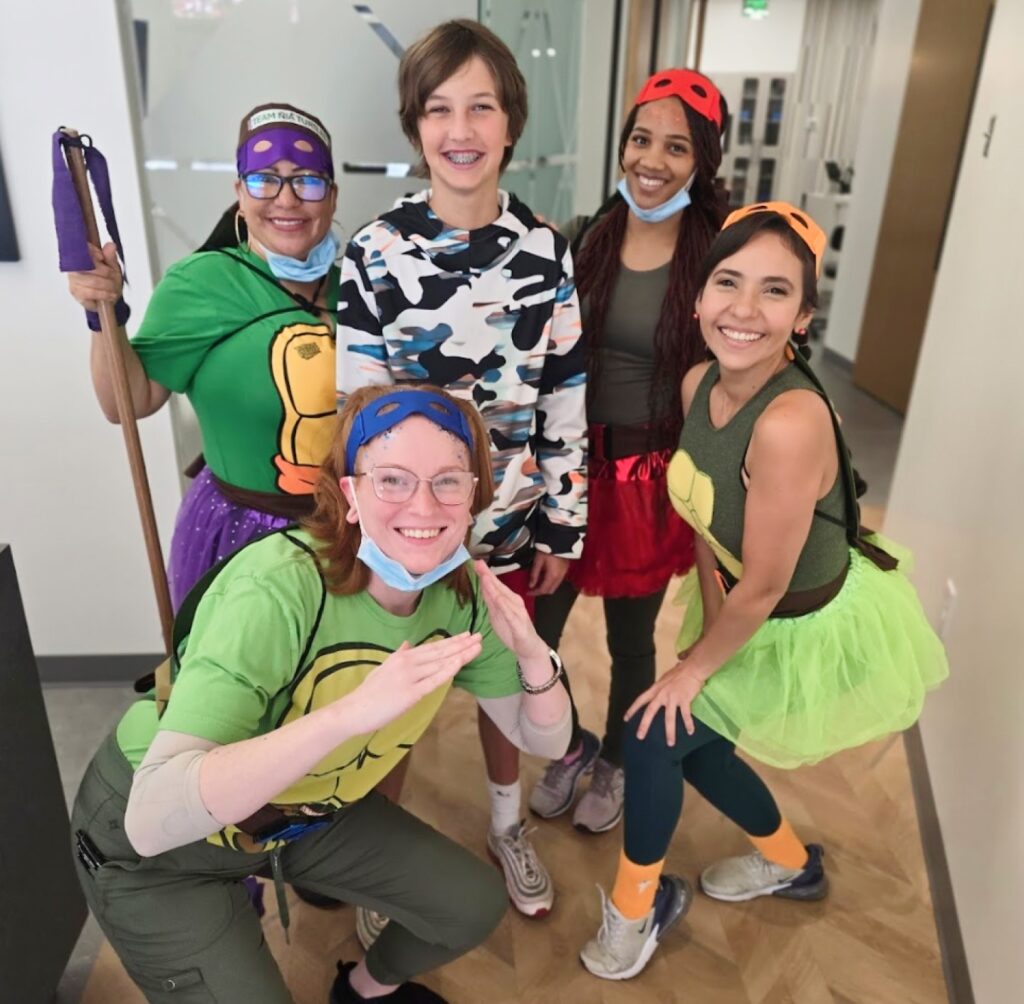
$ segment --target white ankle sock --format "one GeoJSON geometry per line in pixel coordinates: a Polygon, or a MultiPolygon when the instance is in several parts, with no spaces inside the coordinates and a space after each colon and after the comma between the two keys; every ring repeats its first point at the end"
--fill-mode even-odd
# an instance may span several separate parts
{"type": "Polygon", "coordinates": [[[488,780],[487,787],[491,805],[491,831],[496,834],[504,834],[521,822],[521,784],[517,781],[508,785],[497,784],[488,780]]]}

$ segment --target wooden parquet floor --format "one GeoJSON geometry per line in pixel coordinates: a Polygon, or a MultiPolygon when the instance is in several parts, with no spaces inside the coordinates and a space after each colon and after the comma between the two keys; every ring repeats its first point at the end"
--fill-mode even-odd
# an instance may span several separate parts
{"type": "MultiPolygon", "coordinates": [[[[558,894],[552,915],[532,922],[510,911],[485,946],[424,980],[454,1004],[889,1004],[940,1004],[947,1001],[927,879],[902,740],[895,738],[837,756],[817,766],[793,772],[763,770],[783,810],[805,840],[825,844],[831,896],[816,905],[769,899],[737,904],[720,903],[698,894],[687,919],[668,936],[641,977],[624,983],[601,982],[583,971],[577,952],[599,923],[600,907],[595,882],[610,885],[620,847],[621,829],[594,838],[578,834],[567,817],[538,825],[533,839],[555,878],[558,894]]],[[[455,692],[415,752],[404,805],[483,857],[487,802],[472,700],[455,692]]],[[[324,1004],[337,960],[358,957],[352,909],[324,913],[291,898],[292,932],[288,947],[273,913],[265,919],[266,936],[298,1004],[324,1004]]],[[[571,671],[584,722],[596,727],[606,700],[607,658],[600,601],[582,598],[572,614],[562,652],[571,671]]],[[[701,867],[718,857],[747,850],[743,835],[689,789],[682,819],[668,856],[668,868],[695,880],[701,867]]],[[[107,945],[103,946],[81,1004],[135,1004],[143,1001],[107,945]]],[[[678,613],[667,601],[659,622],[660,668],[668,667],[678,613]]],[[[540,773],[540,763],[523,761],[526,792],[540,773]]]]}

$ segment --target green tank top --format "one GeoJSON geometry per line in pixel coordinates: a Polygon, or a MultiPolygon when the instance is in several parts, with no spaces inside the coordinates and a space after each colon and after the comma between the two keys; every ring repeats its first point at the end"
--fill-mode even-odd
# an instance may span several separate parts
{"type": "MultiPolygon", "coordinates": [[[[719,430],[710,423],[709,395],[719,376],[718,362],[712,363],[701,381],[684,424],[678,448],[668,470],[669,497],[675,509],[712,548],[721,566],[736,579],[742,578],[743,569],[741,560],[746,494],[743,473],[744,460],[757,419],[777,396],[792,389],[806,389],[822,393],[794,364],[775,375],[719,430]]],[[[836,580],[848,562],[848,545],[844,515],[844,496],[841,472],[827,495],[817,505],[808,537],[802,550],[787,592],[816,589],[836,580]]]]}

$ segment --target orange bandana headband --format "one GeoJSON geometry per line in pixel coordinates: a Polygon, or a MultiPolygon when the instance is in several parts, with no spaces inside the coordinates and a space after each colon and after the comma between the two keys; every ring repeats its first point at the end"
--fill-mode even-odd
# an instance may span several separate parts
{"type": "Polygon", "coordinates": [[[824,232],[810,217],[787,202],[779,201],[768,201],[745,206],[730,213],[723,225],[723,230],[742,219],[759,212],[773,212],[781,216],[812,252],[816,265],[816,274],[820,277],[824,252],[827,244],[827,238],[824,232]]]}

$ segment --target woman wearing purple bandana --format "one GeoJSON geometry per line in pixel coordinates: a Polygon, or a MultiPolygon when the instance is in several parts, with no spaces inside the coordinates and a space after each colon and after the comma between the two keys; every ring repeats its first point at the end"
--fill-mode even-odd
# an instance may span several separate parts
{"type": "MultiPolygon", "coordinates": [[[[237,200],[200,250],[172,266],[155,289],[138,332],[125,344],[135,414],[141,418],[157,411],[173,392],[186,394],[197,414],[204,443],[204,462],[184,499],[175,528],[168,573],[175,609],[206,570],[248,541],[311,513],[313,482],[329,444],[335,418],[335,316],[338,290],[337,239],[330,231],[337,198],[329,133],[318,118],[288,104],[273,103],[257,106],[242,119],[237,146],[237,200]]],[[[118,318],[128,320],[114,244],[91,249],[96,270],[69,274],[70,293],[90,312],[100,300],[119,304],[118,318]]],[[[103,411],[111,422],[118,422],[112,383],[99,336],[94,334],[91,357],[92,380],[103,411]]]]}

